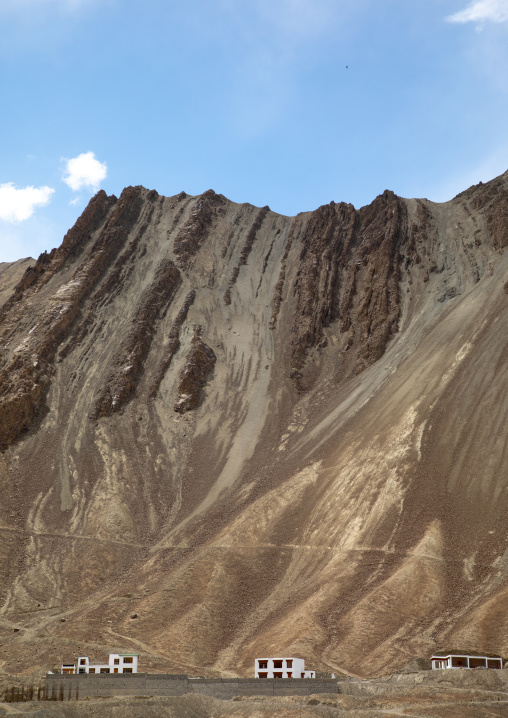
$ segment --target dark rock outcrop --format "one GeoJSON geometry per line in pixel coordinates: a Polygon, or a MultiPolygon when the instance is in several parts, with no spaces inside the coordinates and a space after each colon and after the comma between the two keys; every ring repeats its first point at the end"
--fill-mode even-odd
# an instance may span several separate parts
{"type": "Polygon", "coordinates": [[[274,328],[282,299],[287,259],[295,233],[301,234],[300,245],[299,267],[292,289],[296,301],[291,338],[290,374],[299,389],[303,388],[303,370],[310,349],[322,350],[327,343],[322,330],[339,321],[341,336],[338,360],[339,365],[347,365],[351,373],[359,373],[380,358],[397,330],[399,311],[399,299],[400,261],[407,238],[407,221],[401,201],[392,193],[387,191],[368,206],[357,212],[352,205],[329,203],[307,216],[301,215],[295,219],[282,261],[279,280],[275,289],[271,327],[274,328]]]}
{"type": "Polygon", "coordinates": [[[248,257],[252,249],[257,233],[261,226],[268,212],[270,211],[268,205],[260,209],[252,226],[248,234],[245,242],[242,248],[237,266],[233,270],[224,295],[224,303],[229,306],[231,303],[231,290],[238,278],[241,266],[247,264],[248,257]]]}
{"type": "Polygon", "coordinates": [[[199,404],[202,388],[213,369],[216,360],[216,356],[212,349],[202,341],[200,334],[200,328],[198,327],[192,340],[192,345],[179,379],[178,391],[179,397],[175,405],[175,411],[182,414],[188,411],[196,408],[199,404]]]}
{"type": "MultiPolygon", "coordinates": [[[[52,362],[60,345],[66,338],[80,311],[79,304],[93,288],[106,268],[119,251],[132,224],[138,216],[142,205],[141,189],[132,187],[124,190],[89,252],[67,282],[41,307],[34,317],[35,324],[12,354],[0,372],[0,404],[2,415],[0,426],[0,450],[15,442],[28,427],[41,409],[53,372],[52,362]]],[[[102,208],[106,203],[102,195],[92,203],[95,211],[85,212],[93,227],[97,216],[102,217],[102,208]]],[[[67,251],[79,245],[80,238],[93,230],[82,229],[70,237],[67,246],[67,251]]],[[[3,316],[4,324],[8,322],[9,316],[7,311],[3,316]]],[[[89,226],[84,219],[83,226],[89,226]]],[[[35,287],[40,290],[40,283],[35,287]]]]}
{"type": "Polygon", "coordinates": [[[1,314],[5,314],[14,302],[20,301],[27,289],[32,288],[32,292],[37,291],[61,268],[68,259],[77,257],[82,251],[94,232],[98,229],[105,220],[109,211],[118,200],[114,195],[109,196],[101,189],[91,200],[75,224],[66,234],[60,247],[41,254],[34,266],[28,267],[18,284],[8,304],[4,306],[1,314]]]}
{"type": "Polygon", "coordinates": [[[153,283],[144,293],[140,305],[135,314],[130,332],[122,344],[120,350],[113,361],[113,369],[96,404],[93,418],[99,418],[119,411],[132,395],[142,370],[144,360],[149,353],[155,322],[167,308],[181,283],[181,274],[177,268],[171,260],[166,260],[157,269],[153,283]]]}
{"type": "Polygon", "coordinates": [[[213,190],[208,190],[197,199],[192,209],[188,220],[178,233],[175,239],[173,251],[182,266],[186,267],[192,258],[198,251],[207,238],[214,220],[223,208],[226,202],[225,198],[221,195],[217,195],[213,190]]]}
{"type": "Polygon", "coordinates": [[[185,300],[180,310],[177,315],[169,334],[169,340],[165,350],[165,357],[159,366],[156,372],[150,388],[150,396],[155,397],[162,381],[172,361],[172,360],[180,345],[180,329],[186,320],[188,312],[194,301],[196,294],[195,290],[191,290],[187,295],[185,300]]]}

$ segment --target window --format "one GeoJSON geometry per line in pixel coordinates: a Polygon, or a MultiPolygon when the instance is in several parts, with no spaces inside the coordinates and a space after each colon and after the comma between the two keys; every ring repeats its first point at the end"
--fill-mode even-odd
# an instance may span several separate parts
{"type": "Polygon", "coordinates": [[[79,669],[79,673],[82,674],[86,673],[86,672],[85,668],[81,667],[79,669]]]}
{"type": "Polygon", "coordinates": [[[104,673],[110,673],[110,671],[109,667],[107,668],[100,668],[100,672],[101,674],[104,673]]]}
{"type": "Polygon", "coordinates": [[[89,673],[93,673],[94,674],[96,672],[94,667],[90,667],[89,669],[89,673]]]}
{"type": "Polygon", "coordinates": [[[488,659],[487,664],[488,664],[488,668],[493,669],[498,669],[502,667],[500,659],[488,659]]]}
{"type": "Polygon", "coordinates": [[[481,667],[483,668],[487,667],[485,662],[487,662],[485,658],[471,658],[473,657],[469,658],[469,667],[472,668],[477,668],[481,667]]]}
{"type": "Polygon", "coordinates": [[[452,667],[468,667],[467,658],[468,657],[459,657],[453,656],[452,659],[452,667]]]}
{"type": "Polygon", "coordinates": [[[293,663],[292,659],[288,659],[287,661],[286,659],[286,664],[288,668],[292,668],[292,661],[293,663]]]}
{"type": "Polygon", "coordinates": [[[282,660],[274,660],[274,668],[282,668],[282,660]]]}
{"type": "Polygon", "coordinates": [[[80,665],[86,665],[86,658],[80,658],[80,662],[79,660],[80,665]]]}
{"type": "Polygon", "coordinates": [[[126,664],[132,664],[133,662],[133,657],[124,657],[123,659],[123,663],[126,664]]]}
{"type": "Polygon", "coordinates": [[[114,665],[119,665],[120,661],[120,660],[121,659],[117,658],[115,659],[114,660],[114,665]]]}
{"type": "Polygon", "coordinates": [[[274,672],[274,678],[282,678],[282,672],[274,672]]]}
{"type": "Polygon", "coordinates": [[[130,667],[128,667],[123,669],[123,673],[132,673],[133,671],[134,670],[130,667]]]}
{"type": "Polygon", "coordinates": [[[258,663],[259,665],[259,669],[267,669],[268,665],[268,661],[266,660],[259,660],[258,663]]]}
{"type": "Polygon", "coordinates": [[[267,678],[267,672],[259,672],[258,675],[259,678],[267,678]]]}

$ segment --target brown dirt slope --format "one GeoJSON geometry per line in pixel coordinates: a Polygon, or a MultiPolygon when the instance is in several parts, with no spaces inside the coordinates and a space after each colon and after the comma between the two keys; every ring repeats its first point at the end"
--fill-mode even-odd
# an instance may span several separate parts
{"type": "Polygon", "coordinates": [[[1,270],[0,355],[0,671],[40,671],[83,654],[101,661],[107,650],[139,650],[143,668],[211,675],[251,675],[255,655],[303,655],[315,668],[361,676],[380,674],[448,645],[508,655],[508,558],[507,347],[508,271],[507,235],[508,179],[507,173],[489,184],[473,187],[446,204],[400,198],[387,191],[363,209],[333,203],[293,218],[231,202],[210,190],[200,197],[164,197],[140,187],[126,189],[118,199],[97,194],[58,250],[42,255],[22,276],[12,264],[1,270]]]}

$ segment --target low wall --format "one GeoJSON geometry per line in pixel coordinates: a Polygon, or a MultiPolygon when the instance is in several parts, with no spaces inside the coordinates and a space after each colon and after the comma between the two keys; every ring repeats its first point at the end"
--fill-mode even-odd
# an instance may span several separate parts
{"type": "Polygon", "coordinates": [[[300,695],[304,696],[319,693],[338,693],[337,681],[333,679],[192,679],[182,675],[135,673],[131,674],[82,674],[74,675],[48,674],[45,678],[45,698],[51,700],[75,700],[81,698],[123,696],[176,696],[191,693],[200,693],[223,699],[231,699],[236,696],[264,695],[269,696],[300,695]]]}

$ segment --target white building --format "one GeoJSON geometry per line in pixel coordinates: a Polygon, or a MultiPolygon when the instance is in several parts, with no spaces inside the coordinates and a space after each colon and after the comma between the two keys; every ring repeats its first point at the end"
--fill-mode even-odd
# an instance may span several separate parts
{"type": "Polygon", "coordinates": [[[305,670],[305,662],[303,658],[255,658],[255,678],[315,678],[315,671],[305,670]]]}
{"type": "Polygon", "coordinates": [[[82,674],[87,673],[91,674],[98,673],[137,673],[138,667],[138,654],[130,653],[126,654],[109,654],[109,662],[106,664],[90,664],[88,657],[78,657],[77,666],[73,664],[63,664],[61,668],[62,673],[69,674],[82,674]]]}
{"type": "Polygon", "coordinates": [[[502,658],[463,654],[449,654],[447,655],[436,655],[431,657],[432,665],[432,669],[472,668],[477,668],[502,669],[502,658]]]}

